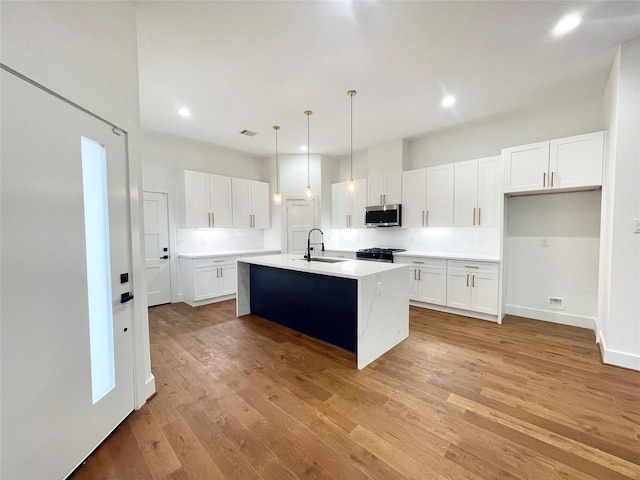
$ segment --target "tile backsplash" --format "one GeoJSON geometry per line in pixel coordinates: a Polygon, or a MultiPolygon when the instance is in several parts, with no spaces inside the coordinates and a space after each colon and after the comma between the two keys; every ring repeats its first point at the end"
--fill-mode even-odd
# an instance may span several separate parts
{"type": "Polygon", "coordinates": [[[245,250],[262,249],[264,245],[264,235],[263,230],[247,229],[178,229],[176,237],[178,249],[179,253],[197,253],[226,251],[245,250]]]}
{"type": "Polygon", "coordinates": [[[328,248],[347,250],[356,250],[360,248],[379,247],[403,248],[412,251],[422,251],[436,253],[451,253],[489,255],[499,256],[500,246],[500,228],[439,228],[433,227],[416,229],[394,228],[346,229],[331,231],[329,235],[325,235],[325,242],[328,248]]]}

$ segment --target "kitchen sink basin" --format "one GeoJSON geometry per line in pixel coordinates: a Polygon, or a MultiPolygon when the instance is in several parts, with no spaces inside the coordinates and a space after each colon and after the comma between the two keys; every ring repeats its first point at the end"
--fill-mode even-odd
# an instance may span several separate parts
{"type": "MultiPolygon", "coordinates": [[[[333,263],[338,263],[346,261],[345,259],[323,258],[325,257],[312,257],[311,260],[312,262],[333,263]]],[[[302,260],[306,261],[308,260],[303,258],[302,260]]]]}

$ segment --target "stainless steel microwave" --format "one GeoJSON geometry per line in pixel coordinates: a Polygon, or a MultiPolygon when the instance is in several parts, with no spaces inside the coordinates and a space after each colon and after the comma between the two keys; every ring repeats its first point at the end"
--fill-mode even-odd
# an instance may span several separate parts
{"type": "Polygon", "coordinates": [[[386,227],[401,226],[401,204],[393,204],[391,205],[381,205],[365,207],[365,225],[368,227],[386,227]]]}

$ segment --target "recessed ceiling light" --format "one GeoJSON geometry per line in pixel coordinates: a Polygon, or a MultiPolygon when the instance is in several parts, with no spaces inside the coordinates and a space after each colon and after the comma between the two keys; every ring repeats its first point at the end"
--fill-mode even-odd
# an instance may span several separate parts
{"type": "Polygon", "coordinates": [[[456,103],[456,99],[455,96],[451,95],[446,95],[442,100],[441,105],[444,107],[449,107],[455,104],[456,103]]]}
{"type": "Polygon", "coordinates": [[[190,113],[189,109],[183,107],[178,110],[178,114],[184,117],[190,117],[191,115],[191,111],[190,113]]]}
{"type": "Polygon", "coordinates": [[[561,36],[566,34],[578,27],[583,20],[583,16],[576,14],[568,14],[560,19],[553,29],[554,36],[561,36]]]}
{"type": "Polygon", "coordinates": [[[301,147],[300,145],[300,150],[305,151],[307,150],[307,146],[306,145],[302,145],[301,147]]]}

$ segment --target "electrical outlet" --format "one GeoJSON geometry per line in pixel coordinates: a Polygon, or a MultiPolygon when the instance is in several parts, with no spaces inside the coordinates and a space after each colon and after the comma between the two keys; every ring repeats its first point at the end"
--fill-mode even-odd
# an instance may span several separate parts
{"type": "Polygon", "coordinates": [[[539,243],[540,247],[548,247],[548,239],[546,238],[540,238],[539,243]]]}

